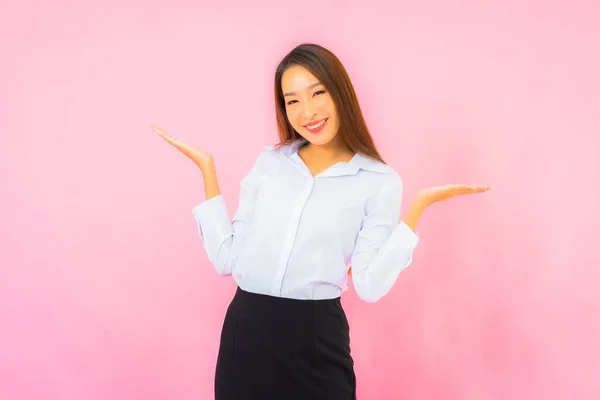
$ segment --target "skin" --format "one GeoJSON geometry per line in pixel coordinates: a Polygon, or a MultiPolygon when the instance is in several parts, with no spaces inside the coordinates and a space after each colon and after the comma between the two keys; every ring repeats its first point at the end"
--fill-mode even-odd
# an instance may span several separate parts
{"type": "Polygon", "coordinates": [[[340,127],[336,106],[326,87],[322,85],[316,77],[303,67],[293,66],[286,70],[282,76],[281,83],[285,101],[287,118],[290,124],[303,138],[307,140],[309,144],[299,149],[299,155],[314,175],[341,161],[349,161],[354,155],[348,148],[338,134],[340,127]],[[326,120],[324,129],[317,134],[311,132],[307,127],[326,120]]]}
{"type": "MultiPolygon", "coordinates": [[[[283,74],[281,83],[286,102],[286,112],[289,123],[309,143],[300,149],[298,154],[314,175],[341,161],[349,161],[354,155],[343,142],[338,134],[339,124],[336,107],[326,88],[319,83],[318,79],[303,67],[293,65],[283,74]],[[327,118],[325,129],[318,134],[311,133],[306,126],[314,123],[327,118]]],[[[419,190],[402,219],[414,232],[425,209],[435,203],[442,202],[454,197],[485,192],[491,189],[489,185],[449,184],[439,186],[429,187],[419,190]]],[[[190,159],[200,170],[203,176],[206,196],[207,200],[220,195],[215,163],[211,154],[204,149],[178,140],[156,125],[151,125],[152,130],[190,159]]]]}

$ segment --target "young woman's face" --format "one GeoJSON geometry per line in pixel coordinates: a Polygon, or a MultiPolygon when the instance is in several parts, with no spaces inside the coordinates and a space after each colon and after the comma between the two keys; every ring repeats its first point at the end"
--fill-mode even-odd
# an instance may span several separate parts
{"type": "Polygon", "coordinates": [[[337,135],[339,128],[339,123],[335,104],[328,91],[312,73],[300,66],[292,66],[283,73],[281,82],[287,117],[294,130],[311,143],[317,145],[323,145],[332,141],[337,135]]]}

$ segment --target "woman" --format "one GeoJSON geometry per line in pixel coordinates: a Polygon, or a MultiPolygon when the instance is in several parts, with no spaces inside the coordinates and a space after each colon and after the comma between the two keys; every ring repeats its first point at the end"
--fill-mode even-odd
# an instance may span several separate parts
{"type": "Polygon", "coordinates": [[[275,72],[275,99],[280,144],[261,153],[254,166],[242,181],[238,208],[231,223],[219,188],[214,161],[208,152],[180,141],[154,126],[155,131],[193,161],[201,169],[207,198],[193,210],[207,254],[219,274],[232,275],[239,286],[224,320],[216,371],[215,394],[216,400],[237,399],[283,400],[300,399],[355,399],[356,383],[350,350],[348,322],[339,300],[350,275],[359,298],[373,303],[388,293],[401,271],[411,263],[413,251],[419,240],[415,232],[420,215],[431,204],[459,195],[487,191],[488,186],[448,185],[421,190],[410,205],[403,219],[399,221],[403,182],[396,172],[384,163],[375,146],[365,123],[351,82],[342,64],[332,52],[318,45],[304,44],[293,49],[280,63],[275,72]]]}

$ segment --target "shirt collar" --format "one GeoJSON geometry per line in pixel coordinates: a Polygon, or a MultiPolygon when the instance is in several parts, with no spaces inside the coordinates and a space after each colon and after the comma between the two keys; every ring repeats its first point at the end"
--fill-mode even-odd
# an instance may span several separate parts
{"type": "MultiPolygon", "coordinates": [[[[373,172],[382,173],[389,173],[392,169],[385,164],[375,159],[366,156],[360,153],[356,153],[354,157],[350,161],[337,163],[318,176],[331,176],[354,175],[361,169],[373,172]]],[[[298,154],[300,147],[307,142],[305,139],[299,139],[285,145],[280,148],[281,153],[287,157],[287,158],[302,162],[298,154]]]]}

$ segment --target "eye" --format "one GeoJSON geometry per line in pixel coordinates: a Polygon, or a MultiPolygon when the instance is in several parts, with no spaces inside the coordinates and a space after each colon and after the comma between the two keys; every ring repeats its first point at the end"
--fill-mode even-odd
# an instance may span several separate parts
{"type": "Polygon", "coordinates": [[[295,102],[298,102],[295,100],[291,100],[285,104],[290,105],[291,105],[295,102]]]}
{"type": "Polygon", "coordinates": [[[319,94],[323,94],[326,92],[323,90],[319,90],[315,92],[313,96],[315,96],[319,94]]]}

